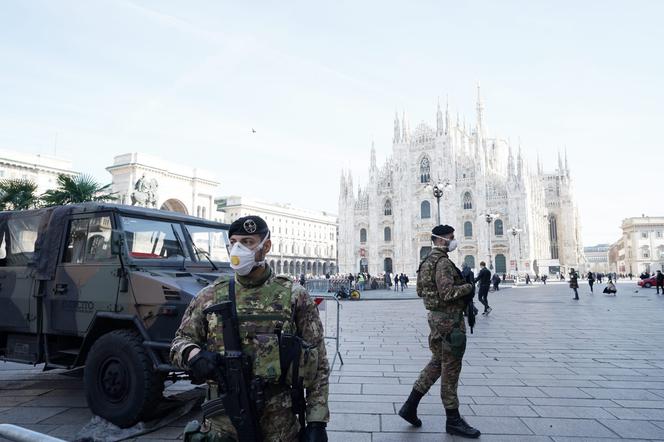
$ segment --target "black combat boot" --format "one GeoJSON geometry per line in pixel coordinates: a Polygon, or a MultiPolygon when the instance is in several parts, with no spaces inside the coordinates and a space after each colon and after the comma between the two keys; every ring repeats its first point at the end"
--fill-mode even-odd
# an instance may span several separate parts
{"type": "Polygon", "coordinates": [[[480,431],[472,427],[466,423],[464,419],[460,415],[458,409],[446,409],[447,420],[446,421],[446,432],[449,434],[456,435],[468,438],[479,438],[480,434],[480,431]]]}
{"type": "Polygon", "coordinates": [[[420,419],[417,416],[417,408],[420,401],[423,396],[423,394],[413,388],[407,400],[398,412],[399,416],[400,416],[412,425],[416,427],[421,427],[422,423],[420,419]]]}

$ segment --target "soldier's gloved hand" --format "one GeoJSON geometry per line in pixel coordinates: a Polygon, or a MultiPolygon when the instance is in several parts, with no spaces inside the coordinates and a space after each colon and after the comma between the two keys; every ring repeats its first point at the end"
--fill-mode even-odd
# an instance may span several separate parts
{"type": "Polygon", "coordinates": [[[188,364],[191,375],[191,382],[194,384],[201,384],[210,379],[214,378],[217,372],[217,368],[219,365],[219,353],[207,351],[206,350],[202,350],[189,360],[188,364]]]}
{"type": "Polygon", "coordinates": [[[304,442],[327,442],[328,440],[326,430],[326,422],[309,422],[306,427],[304,435],[304,442]]]}

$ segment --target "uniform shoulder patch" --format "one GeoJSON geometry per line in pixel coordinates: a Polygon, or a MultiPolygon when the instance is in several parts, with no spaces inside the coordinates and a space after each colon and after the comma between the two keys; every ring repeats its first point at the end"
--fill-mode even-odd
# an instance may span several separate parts
{"type": "Polygon", "coordinates": [[[288,287],[293,284],[290,278],[284,275],[278,275],[274,277],[274,282],[275,282],[285,287],[288,287]]]}

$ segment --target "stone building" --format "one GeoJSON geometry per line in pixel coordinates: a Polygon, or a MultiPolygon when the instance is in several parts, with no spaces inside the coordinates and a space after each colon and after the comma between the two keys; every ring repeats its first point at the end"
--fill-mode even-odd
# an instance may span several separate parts
{"type": "Polygon", "coordinates": [[[53,188],[57,185],[57,175],[62,174],[74,177],[79,174],[72,169],[72,162],[64,159],[45,155],[27,153],[1,149],[0,152],[0,179],[25,179],[33,181],[37,186],[37,194],[41,194],[53,188]]]}
{"type": "Polygon", "coordinates": [[[453,257],[458,263],[465,262],[475,269],[482,260],[500,273],[538,274],[564,272],[583,263],[578,216],[574,198],[573,181],[567,162],[559,154],[557,168],[552,172],[545,173],[539,159],[535,170],[529,167],[520,150],[505,139],[489,137],[486,132],[483,107],[478,86],[474,127],[460,124],[458,114],[455,123],[451,122],[448,110],[442,111],[438,104],[435,128],[423,122],[411,130],[405,116],[395,116],[392,153],[382,164],[378,162],[373,144],[371,149],[368,174],[363,180],[366,184],[355,188],[351,173],[343,171],[340,182],[339,209],[339,267],[341,272],[356,272],[364,269],[375,275],[385,271],[414,274],[421,260],[431,248],[430,233],[438,218],[438,203],[432,192],[435,185],[443,189],[439,213],[441,223],[454,225],[459,246],[453,257]]]}
{"type": "Polygon", "coordinates": [[[605,273],[612,271],[609,266],[609,254],[611,246],[608,244],[599,244],[594,246],[584,247],[584,253],[587,264],[587,270],[594,272],[605,273]]]}
{"type": "Polygon", "coordinates": [[[323,275],[327,273],[333,274],[337,272],[337,216],[327,213],[295,208],[289,205],[274,204],[238,196],[229,196],[216,199],[218,211],[223,211],[226,216],[225,221],[229,223],[240,217],[250,215],[257,215],[265,219],[271,229],[272,249],[266,260],[276,272],[293,275],[299,275],[303,273],[309,275],[323,275]]]}
{"type": "Polygon", "coordinates": [[[119,197],[118,203],[125,204],[132,204],[177,212],[212,220],[223,221],[223,214],[217,213],[214,199],[220,183],[212,173],[204,170],[166,161],[153,156],[135,152],[115,156],[113,164],[105,169],[112,175],[112,189],[119,197]]]}
{"type": "Polygon", "coordinates": [[[657,270],[664,270],[664,217],[653,217],[642,215],[644,216],[624,219],[621,226],[623,233],[620,239],[610,247],[614,253],[610,253],[610,265],[613,272],[624,273],[638,275],[645,271],[652,274],[657,270]]]}

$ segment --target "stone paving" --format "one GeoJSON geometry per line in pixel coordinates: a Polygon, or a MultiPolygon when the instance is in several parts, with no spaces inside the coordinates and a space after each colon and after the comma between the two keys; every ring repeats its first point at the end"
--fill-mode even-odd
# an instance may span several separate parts
{"type": "MultiPolygon", "coordinates": [[[[637,440],[664,440],[664,296],[656,295],[654,289],[637,289],[633,282],[618,284],[618,296],[601,295],[601,285],[592,296],[584,284],[580,290],[581,301],[571,301],[571,290],[564,284],[521,286],[490,293],[489,300],[494,310],[488,318],[480,316],[474,334],[470,335],[459,388],[462,415],[483,432],[481,440],[498,441],[592,441],[624,439],[637,440]]],[[[462,439],[445,435],[438,383],[423,400],[419,412],[424,424],[420,429],[412,428],[395,414],[408,394],[419,371],[428,360],[426,313],[420,299],[391,300],[343,301],[341,317],[341,351],[345,364],[336,363],[331,377],[329,434],[332,441],[454,441],[462,439]]],[[[70,440],[92,418],[86,406],[80,379],[21,365],[0,363],[0,423],[13,423],[70,440]]],[[[199,413],[192,413],[169,426],[145,436],[139,440],[166,440],[178,438],[185,423],[199,413]]],[[[331,329],[334,324],[334,309],[329,306],[321,314],[331,329]]],[[[412,289],[398,297],[412,298],[412,289]]],[[[176,384],[177,389],[189,387],[176,384]]]]}

